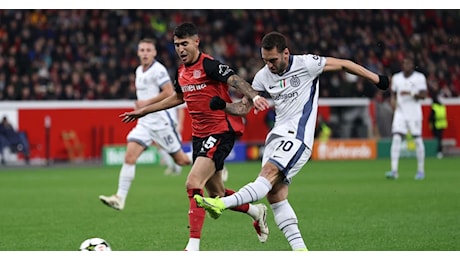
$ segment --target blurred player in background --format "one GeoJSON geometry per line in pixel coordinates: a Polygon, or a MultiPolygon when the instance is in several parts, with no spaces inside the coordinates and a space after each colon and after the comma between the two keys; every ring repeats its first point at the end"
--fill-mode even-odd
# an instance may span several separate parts
{"type": "MultiPolygon", "coordinates": [[[[193,155],[194,162],[186,181],[186,189],[189,202],[189,240],[185,250],[190,251],[198,251],[200,247],[201,233],[205,218],[205,209],[197,206],[193,196],[197,194],[203,195],[205,187],[209,196],[213,197],[217,196],[222,197],[232,194],[232,190],[225,188],[221,175],[224,168],[224,161],[232,150],[237,137],[243,135],[244,125],[241,117],[229,115],[223,111],[215,111],[210,109],[209,104],[211,99],[215,96],[219,96],[228,102],[232,102],[228,91],[230,85],[249,98],[255,100],[257,108],[261,110],[267,109],[269,105],[265,99],[257,95],[256,91],[252,90],[251,85],[236,74],[229,66],[218,61],[206,54],[201,52],[199,48],[200,39],[196,25],[189,23],[183,23],[174,30],[174,40],[175,50],[182,62],[177,71],[175,86],[176,94],[159,102],[130,112],[126,112],[121,115],[123,122],[131,122],[150,113],[170,108],[181,104],[185,102],[192,121],[193,155]]],[[[260,241],[265,242],[268,235],[268,229],[266,221],[267,206],[260,204],[254,205],[245,203],[231,209],[245,213],[252,217],[254,226],[260,241]]]]}
{"type": "Polygon", "coordinates": [[[429,117],[429,126],[431,130],[433,135],[437,141],[437,158],[442,160],[443,156],[443,148],[442,141],[445,129],[448,127],[447,113],[447,109],[446,105],[442,103],[437,94],[433,94],[432,100],[431,111],[429,117]]]}
{"type": "MultiPolygon", "coordinates": [[[[293,251],[308,251],[307,247],[298,228],[298,219],[288,200],[288,189],[294,176],[297,175],[310,158],[312,152],[318,107],[319,85],[319,77],[324,72],[343,70],[362,77],[372,82],[382,89],[387,89],[389,84],[388,77],[376,74],[349,60],[318,56],[310,54],[300,55],[290,55],[285,36],[277,32],[271,32],[264,36],[261,43],[261,50],[262,58],[266,65],[255,75],[252,87],[261,94],[268,94],[273,100],[276,114],[274,126],[267,135],[262,162],[262,168],[257,179],[230,196],[219,198],[204,198],[198,194],[194,196],[198,205],[203,207],[215,218],[219,217],[225,209],[260,200],[266,197],[270,204],[274,215],[275,223],[284,234],[293,251]]],[[[214,99],[210,106],[215,109],[225,109],[227,113],[244,116],[252,109],[252,103],[248,100],[243,100],[238,103],[227,103],[222,100],[214,99]]],[[[255,112],[259,111],[257,106],[255,112]]]]}
{"type": "MultiPolygon", "coordinates": [[[[124,162],[121,168],[119,176],[118,189],[116,194],[110,196],[100,195],[99,198],[104,204],[117,210],[123,210],[125,205],[126,199],[132,183],[135,177],[136,162],[139,157],[153,142],[166,152],[171,155],[175,163],[181,166],[192,164],[192,153],[186,154],[182,149],[181,138],[177,130],[177,126],[176,117],[171,114],[176,112],[169,110],[165,110],[152,113],[138,121],[136,125],[127,135],[127,147],[124,162]]],[[[136,76],[136,91],[137,99],[135,103],[136,109],[152,104],[156,103],[170,96],[174,93],[173,85],[165,66],[155,59],[157,53],[154,41],[151,39],[144,39],[139,42],[137,52],[140,63],[135,72],[136,76]]]]}
{"type": "Polygon", "coordinates": [[[428,92],[427,83],[425,75],[415,70],[413,57],[407,56],[402,60],[402,71],[396,73],[392,76],[391,83],[391,87],[392,97],[391,101],[394,112],[392,126],[391,164],[391,170],[385,174],[388,179],[397,179],[399,176],[398,169],[401,147],[404,138],[409,133],[414,138],[417,163],[417,172],[415,176],[415,180],[423,180],[425,177],[424,167],[425,155],[425,149],[422,137],[422,124],[423,118],[421,100],[426,98],[428,92]]]}
{"type": "Polygon", "coordinates": [[[26,165],[30,163],[30,145],[27,133],[24,131],[19,131],[15,129],[8,119],[7,116],[3,116],[2,120],[0,123],[0,148],[1,164],[6,164],[6,157],[4,149],[8,147],[11,152],[16,153],[20,152],[23,153],[26,165]]]}

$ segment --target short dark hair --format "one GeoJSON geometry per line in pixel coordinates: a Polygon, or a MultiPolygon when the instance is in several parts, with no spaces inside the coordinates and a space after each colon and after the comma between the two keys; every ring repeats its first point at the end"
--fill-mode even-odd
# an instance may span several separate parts
{"type": "Polygon", "coordinates": [[[286,39],[284,35],[278,32],[270,32],[264,36],[261,43],[261,47],[266,50],[271,50],[275,47],[279,53],[283,52],[287,47],[286,39]]]}
{"type": "Polygon", "coordinates": [[[177,37],[182,39],[188,37],[196,35],[198,35],[198,30],[196,26],[192,23],[188,22],[184,22],[175,28],[174,33],[173,35],[177,37]]]}

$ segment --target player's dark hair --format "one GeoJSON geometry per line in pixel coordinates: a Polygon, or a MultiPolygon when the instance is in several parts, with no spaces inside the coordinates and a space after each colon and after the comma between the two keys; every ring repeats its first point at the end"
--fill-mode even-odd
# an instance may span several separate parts
{"type": "Polygon", "coordinates": [[[175,28],[173,36],[175,36],[182,39],[188,37],[196,35],[198,35],[198,30],[196,26],[192,23],[186,22],[181,24],[175,28]]]}
{"type": "Polygon", "coordinates": [[[286,39],[284,35],[278,32],[270,32],[264,36],[261,43],[261,47],[266,50],[271,50],[275,47],[279,53],[283,52],[287,47],[286,39]]]}

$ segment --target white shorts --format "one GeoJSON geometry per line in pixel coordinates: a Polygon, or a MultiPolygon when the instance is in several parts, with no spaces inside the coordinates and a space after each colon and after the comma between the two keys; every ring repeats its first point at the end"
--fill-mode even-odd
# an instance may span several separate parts
{"type": "Polygon", "coordinates": [[[173,154],[177,152],[182,149],[181,140],[180,136],[175,128],[171,126],[167,128],[159,130],[154,130],[142,124],[137,124],[129,133],[127,136],[127,142],[135,142],[147,148],[154,142],[160,146],[164,150],[169,154],[173,154]]]}
{"type": "Polygon", "coordinates": [[[399,113],[395,113],[394,116],[392,124],[392,133],[401,133],[405,135],[409,132],[410,132],[412,136],[421,136],[422,132],[422,119],[406,118],[401,114],[399,113]]]}
{"type": "Polygon", "coordinates": [[[311,156],[311,150],[301,141],[292,137],[283,137],[273,134],[272,133],[267,140],[263,154],[262,167],[268,161],[276,165],[280,171],[284,173],[285,176],[284,183],[290,184],[292,179],[302,168],[307,162],[311,156]]]}

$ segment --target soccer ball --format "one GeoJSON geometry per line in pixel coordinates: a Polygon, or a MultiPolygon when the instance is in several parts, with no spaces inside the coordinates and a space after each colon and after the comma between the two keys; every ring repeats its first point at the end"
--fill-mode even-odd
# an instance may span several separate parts
{"type": "Polygon", "coordinates": [[[89,238],[81,243],[80,247],[80,251],[112,251],[110,246],[108,242],[101,238],[89,238]]]}

